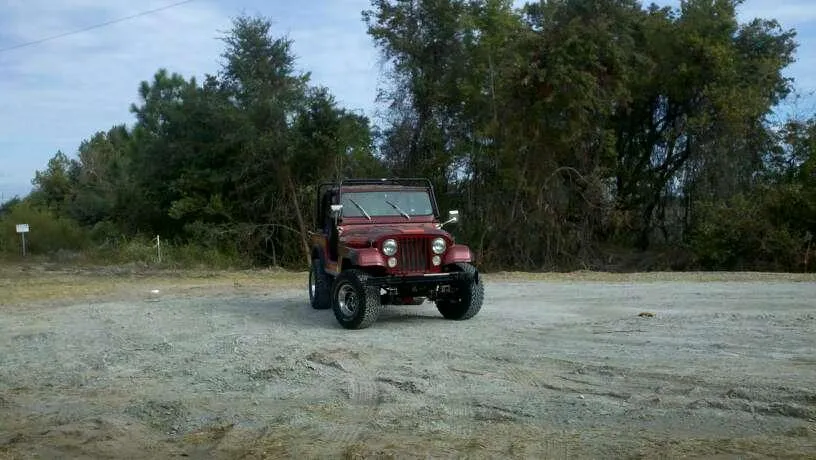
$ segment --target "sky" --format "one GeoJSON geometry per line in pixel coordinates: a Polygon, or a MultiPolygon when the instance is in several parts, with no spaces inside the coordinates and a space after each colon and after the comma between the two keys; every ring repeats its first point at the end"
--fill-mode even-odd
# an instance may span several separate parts
{"type": "MultiPolygon", "coordinates": [[[[35,170],[42,170],[59,149],[72,158],[83,139],[117,124],[134,122],[128,106],[137,101],[139,83],[152,77],[159,68],[195,77],[218,71],[223,44],[217,39],[230,28],[232,18],[240,14],[262,15],[274,21],[274,33],[292,38],[299,70],[312,72],[312,83],[327,86],[343,107],[364,112],[377,122],[375,98],[380,80],[379,56],[361,18],[361,11],[370,7],[370,0],[300,0],[296,2],[252,0],[193,0],[151,13],[28,46],[21,45],[176,4],[181,0],[61,0],[3,0],[0,5],[0,202],[29,193],[35,170]]],[[[805,93],[816,91],[816,54],[811,51],[816,45],[816,0],[746,0],[738,13],[742,22],[754,17],[775,18],[786,28],[797,29],[798,61],[784,73],[797,79],[797,88],[805,93]]],[[[809,98],[808,103],[791,109],[814,113],[816,98],[809,98]]],[[[659,5],[677,6],[680,0],[656,0],[659,5]]]]}

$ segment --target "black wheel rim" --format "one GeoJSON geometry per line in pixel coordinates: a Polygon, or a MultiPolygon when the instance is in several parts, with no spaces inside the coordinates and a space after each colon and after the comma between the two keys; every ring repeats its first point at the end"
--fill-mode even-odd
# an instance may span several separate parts
{"type": "Polygon", "coordinates": [[[359,305],[359,298],[353,286],[347,283],[344,283],[338,288],[337,299],[340,310],[343,315],[347,317],[353,317],[357,312],[359,305]]]}

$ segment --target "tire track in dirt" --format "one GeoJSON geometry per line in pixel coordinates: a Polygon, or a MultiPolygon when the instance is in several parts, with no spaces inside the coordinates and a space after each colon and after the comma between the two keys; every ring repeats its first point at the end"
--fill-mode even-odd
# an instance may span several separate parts
{"type": "Polygon", "coordinates": [[[368,368],[361,362],[362,356],[358,352],[339,349],[320,349],[308,354],[305,359],[319,367],[321,372],[326,378],[326,383],[335,386],[343,396],[349,407],[342,412],[343,416],[341,420],[326,424],[325,431],[320,434],[320,443],[339,444],[344,451],[351,448],[365,439],[369,427],[381,414],[383,395],[379,388],[377,381],[380,371],[368,368]]]}
{"type": "MultiPolygon", "coordinates": [[[[527,291],[495,283],[489,289],[506,300],[492,302],[473,322],[452,323],[430,318],[388,318],[368,331],[347,334],[332,326],[331,313],[311,312],[301,293],[272,297],[238,295],[162,298],[162,303],[120,302],[33,310],[33,314],[0,313],[0,331],[9,350],[0,357],[0,407],[10,415],[0,418],[1,443],[13,455],[49,450],[53,455],[128,456],[169,439],[192,458],[217,455],[311,458],[376,457],[380,448],[398,458],[422,456],[452,458],[468,456],[558,458],[557,443],[564,439],[575,457],[606,458],[644,448],[644,442],[664,442],[676,456],[712,453],[778,458],[813,449],[814,386],[813,347],[812,285],[728,287],[731,297],[696,305],[685,285],[642,288],[642,303],[618,306],[609,286],[585,284],[591,295],[578,297],[577,288],[531,283],[527,291]],[[98,415],[131,428],[89,447],[76,445],[104,430],[82,422],[98,415]],[[657,311],[657,319],[628,320],[640,311],[657,311]],[[39,434],[47,430],[71,442],[61,445],[39,434]],[[724,440],[757,439],[753,444],[724,444],[724,440]],[[519,295],[548,302],[544,307],[519,299],[519,295]],[[640,327],[650,334],[626,332],[640,327]],[[85,438],[74,429],[93,432],[85,438]],[[711,322],[710,314],[726,315],[711,322]]],[[[693,292],[709,289],[695,284],[693,292]]]]}
{"type": "Polygon", "coordinates": [[[443,431],[457,439],[470,439],[476,434],[478,421],[478,411],[475,405],[484,398],[485,390],[483,380],[490,371],[482,365],[475,366],[472,357],[449,351],[456,348],[456,344],[452,343],[448,346],[442,345],[441,350],[430,354],[429,361],[436,364],[427,370],[430,374],[428,396],[423,403],[424,425],[430,429],[443,431]]]}
{"type": "Polygon", "coordinates": [[[601,366],[584,364],[563,360],[551,360],[563,365],[568,365],[573,369],[553,369],[549,372],[536,372],[530,365],[523,367],[506,362],[502,362],[503,378],[525,389],[530,388],[553,391],[564,394],[596,396],[615,401],[626,401],[634,407],[642,407],[680,410],[687,409],[693,410],[710,409],[741,412],[758,415],[788,417],[812,422],[816,417],[816,393],[804,389],[778,388],[773,391],[759,391],[722,385],[703,376],[688,376],[648,371],[641,371],[606,365],[601,366]],[[633,382],[627,386],[626,381],[633,382]]]}
{"type": "Polygon", "coordinates": [[[463,373],[458,370],[452,370],[449,366],[445,366],[439,376],[440,390],[446,396],[442,397],[442,413],[447,425],[445,430],[454,437],[462,439],[472,437],[474,433],[474,424],[476,420],[476,411],[474,405],[478,399],[481,389],[478,383],[478,376],[474,374],[463,373]]]}

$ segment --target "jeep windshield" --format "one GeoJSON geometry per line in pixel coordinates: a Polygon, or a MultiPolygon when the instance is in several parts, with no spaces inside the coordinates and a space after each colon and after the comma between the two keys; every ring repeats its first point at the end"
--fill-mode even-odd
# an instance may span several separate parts
{"type": "Polygon", "coordinates": [[[385,190],[381,191],[349,192],[342,192],[342,201],[343,209],[341,214],[345,217],[362,217],[366,218],[385,217],[402,217],[409,220],[415,216],[433,216],[433,209],[429,194],[425,191],[410,191],[385,190]]]}

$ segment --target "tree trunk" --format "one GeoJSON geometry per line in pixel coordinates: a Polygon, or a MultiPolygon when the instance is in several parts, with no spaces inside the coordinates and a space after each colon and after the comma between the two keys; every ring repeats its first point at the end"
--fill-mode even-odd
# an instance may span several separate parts
{"type": "Polygon", "coordinates": [[[650,235],[652,228],[652,219],[655,206],[656,206],[654,200],[651,203],[647,204],[644,212],[642,216],[642,226],[638,237],[637,244],[638,250],[644,251],[648,249],[650,245],[650,235]]]}
{"type": "Polygon", "coordinates": [[[299,205],[297,194],[291,174],[287,174],[287,178],[292,201],[297,219],[302,241],[306,265],[308,267],[311,261],[309,246],[308,242],[307,231],[299,205]]]}

